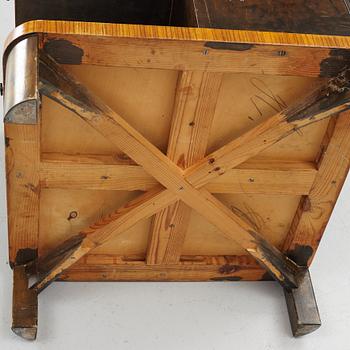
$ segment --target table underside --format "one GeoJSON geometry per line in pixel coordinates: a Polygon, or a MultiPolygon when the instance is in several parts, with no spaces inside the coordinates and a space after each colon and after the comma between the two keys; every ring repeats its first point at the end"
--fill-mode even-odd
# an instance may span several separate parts
{"type": "MultiPolygon", "coordinates": [[[[319,318],[308,271],[349,169],[350,143],[348,50],[350,40],[346,37],[163,27],[155,27],[71,22],[39,21],[27,23],[17,29],[6,52],[5,119],[8,197],[10,262],[18,285],[26,284],[26,275],[34,274],[37,280],[28,290],[31,308],[35,308],[36,296],[54,280],[88,281],[227,281],[276,279],[284,287],[296,336],[319,327],[319,318]],[[303,319],[304,301],[309,298],[310,320],[303,319]]],[[[36,327],[32,317],[29,322],[34,327],[18,326],[19,332],[36,327]]]]}

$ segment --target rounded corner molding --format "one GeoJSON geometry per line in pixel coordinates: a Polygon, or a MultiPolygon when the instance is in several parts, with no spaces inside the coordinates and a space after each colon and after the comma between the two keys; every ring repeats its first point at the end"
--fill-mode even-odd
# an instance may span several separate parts
{"type": "Polygon", "coordinates": [[[36,36],[32,36],[23,39],[13,46],[7,57],[5,67],[4,111],[4,123],[27,124],[37,124],[38,96],[38,65],[37,61],[38,49],[38,40],[36,36]]]}

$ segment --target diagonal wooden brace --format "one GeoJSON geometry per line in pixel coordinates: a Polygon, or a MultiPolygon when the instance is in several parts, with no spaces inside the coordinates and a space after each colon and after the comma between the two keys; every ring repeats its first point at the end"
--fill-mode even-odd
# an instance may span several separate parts
{"type": "Polygon", "coordinates": [[[64,242],[46,256],[39,260],[38,264],[41,277],[31,288],[39,293],[44,289],[62,273],[66,269],[72,265],[80,258],[96,247],[101,245],[113,236],[114,237],[131,227],[140,220],[151,216],[160,210],[175,202],[177,198],[169,191],[158,186],[153,189],[141,195],[113,213],[64,242]]]}
{"type": "MultiPolygon", "coordinates": [[[[195,183],[199,188],[196,178],[196,171],[189,172],[185,180],[183,172],[163,154],[126,123],[121,117],[91,95],[86,89],[76,82],[51,60],[45,56],[41,58],[40,89],[42,93],[55,100],[73,111],[131,157],[135,161],[141,165],[162,184],[187,204],[204,216],[221,230],[225,236],[238,242],[252,255],[287,289],[296,288],[297,284],[295,277],[299,267],[287,258],[258,235],[251,226],[238,217],[205,190],[197,190],[191,185],[195,183]]],[[[299,128],[344,110],[348,108],[348,81],[340,77],[314,93],[292,108],[273,117],[247,134],[238,144],[233,142],[219,150],[220,157],[209,159],[209,165],[223,159],[225,164],[243,161],[290,134],[299,128]],[[238,146],[245,140],[248,144],[253,142],[253,150],[242,155],[242,149],[238,146]],[[327,103],[330,96],[332,103],[327,103]],[[233,151],[238,150],[238,155],[233,151]]],[[[220,168],[216,170],[219,176],[220,168]]]]}
{"type": "Polygon", "coordinates": [[[275,279],[288,288],[295,288],[294,272],[298,267],[281,253],[277,254],[276,248],[266,249],[271,246],[255,232],[253,228],[219,201],[206,190],[197,190],[183,178],[183,171],[121,118],[120,116],[94,97],[83,87],[77,83],[56,64],[47,57],[42,57],[40,65],[41,69],[39,85],[41,92],[50,98],[57,101],[74,112],[103,135],[111,142],[126,153],[136,162],[143,166],[145,170],[155,177],[162,185],[166,187],[188,205],[199,212],[220,229],[225,236],[234,240],[241,245],[264,266],[268,269],[275,279]],[[264,250],[259,246],[264,241],[264,250]],[[272,261],[270,255],[275,255],[272,261]]]}
{"type": "Polygon", "coordinates": [[[188,181],[197,187],[202,186],[240,164],[253,157],[274,144],[294,133],[298,132],[304,127],[345,111],[350,109],[350,69],[346,69],[335,78],[329,80],[325,85],[299,100],[286,109],[268,119],[242,135],[207,156],[185,171],[185,176],[188,181]]]}

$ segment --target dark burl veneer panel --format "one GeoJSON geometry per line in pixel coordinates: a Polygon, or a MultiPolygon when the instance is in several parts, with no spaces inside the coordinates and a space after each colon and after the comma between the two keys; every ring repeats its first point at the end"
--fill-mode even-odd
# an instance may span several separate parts
{"type": "MultiPolygon", "coordinates": [[[[349,12],[350,4],[349,0],[240,0],[186,0],[193,4],[195,14],[205,13],[207,17],[210,27],[215,28],[237,29],[271,31],[342,35],[350,34],[350,19],[349,12]]],[[[203,16],[198,21],[203,21],[203,16]]]]}
{"type": "Polygon", "coordinates": [[[39,19],[89,21],[96,22],[183,26],[270,31],[312,33],[338,35],[350,35],[350,18],[349,14],[350,0],[199,0],[49,0],[16,0],[16,25],[30,20],[39,19]]]}
{"type": "Polygon", "coordinates": [[[32,20],[40,19],[53,20],[69,20],[93,22],[118,23],[168,25],[170,16],[172,0],[15,0],[16,21],[16,25],[32,20]]]}

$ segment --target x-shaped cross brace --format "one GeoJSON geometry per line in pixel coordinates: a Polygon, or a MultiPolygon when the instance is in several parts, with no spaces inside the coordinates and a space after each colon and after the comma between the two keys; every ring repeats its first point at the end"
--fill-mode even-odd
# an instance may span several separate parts
{"type": "Polygon", "coordinates": [[[142,167],[161,184],[145,193],[106,218],[84,230],[71,239],[65,242],[38,263],[47,271],[32,287],[38,293],[64,271],[93,249],[126,230],[140,220],[149,217],[178,200],[182,201],[195,210],[218,228],[225,237],[233,240],[244,248],[251,255],[288,291],[298,287],[298,277],[303,269],[285,256],[276,248],[267,242],[254,227],[235,214],[206,190],[202,187],[216,177],[237,166],[258,153],[305,126],[349,109],[349,71],[345,71],[322,87],[313,92],[301,101],[263,122],[256,127],[204,158],[193,166],[184,171],[128,124],[124,119],[95,97],[50,58],[42,53],[40,57],[39,72],[39,88],[40,92],[71,110],[142,167]]]}

